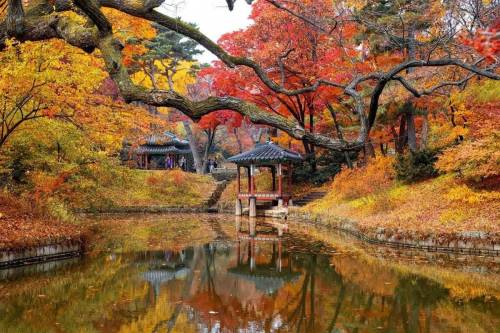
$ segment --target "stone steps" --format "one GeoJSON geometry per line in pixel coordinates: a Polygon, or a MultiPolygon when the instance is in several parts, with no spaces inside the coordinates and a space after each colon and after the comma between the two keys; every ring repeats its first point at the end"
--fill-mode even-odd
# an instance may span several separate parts
{"type": "Polygon", "coordinates": [[[229,183],[229,181],[220,181],[215,183],[217,184],[216,185],[210,197],[207,201],[205,205],[208,207],[210,212],[214,212],[218,211],[216,206],[222,194],[229,183]]]}
{"type": "Polygon", "coordinates": [[[325,197],[327,193],[326,191],[315,191],[309,193],[303,197],[295,200],[293,202],[294,206],[297,206],[302,207],[314,201],[321,199],[325,197]]]}

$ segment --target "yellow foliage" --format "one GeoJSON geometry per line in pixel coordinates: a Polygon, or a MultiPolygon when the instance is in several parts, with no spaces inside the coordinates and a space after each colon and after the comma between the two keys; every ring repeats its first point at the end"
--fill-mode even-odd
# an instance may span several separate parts
{"type": "Polygon", "coordinates": [[[490,134],[477,140],[469,140],[446,150],[440,157],[436,165],[441,170],[447,172],[455,172],[460,176],[472,181],[479,182],[485,179],[499,177],[500,175],[500,131],[494,129],[490,134]]]}
{"type": "Polygon", "coordinates": [[[332,192],[338,197],[342,199],[352,199],[359,198],[366,195],[376,193],[382,190],[390,187],[395,176],[392,165],[394,161],[392,157],[378,157],[373,160],[364,168],[348,169],[343,169],[335,178],[332,187],[332,192]]]}
{"type": "MultiPolygon", "coordinates": [[[[186,94],[187,90],[187,86],[196,82],[196,78],[192,75],[190,71],[195,62],[184,61],[180,61],[172,78],[173,86],[173,90],[181,94],[186,94]]],[[[168,69],[164,66],[169,66],[168,62],[155,61],[154,65],[157,69],[159,75],[154,76],[159,89],[169,89],[168,79],[166,75],[160,75],[168,69]]],[[[132,75],[132,79],[136,84],[140,84],[151,89],[153,85],[150,77],[144,71],[139,71],[132,75]]]]}
{"type": "MultiPolygon", "coordinates": [[[[447,175],[412,185],[401,185],[394,181],[382,182],[383,186],[376,192],[370,193],[351,192],[348,186],[337,184],[332,187],[326,197],[310,204],[303,209],[311,213],[322,216],[324,220],[333,223],[347,219],[356,221],[359,227],[363,229],[385,228],[426,233],[453,233],[461,231],[480,230],[496,232],[500,232],[500,191],[477,190],[456,181],[452,175],[447,175]]],[[[350,171],[351,178],[345,177],[347,173],[343,171],[345,181],[351,185],[357,182],[355,175],[367,182],[370,178],[362,174],[367,172],[368,168],[350,171]]],[[[366,186],[367,191],[373,189],[366,186]]],[[[336,178],[336,183],[341,178],[336,178]]]]}

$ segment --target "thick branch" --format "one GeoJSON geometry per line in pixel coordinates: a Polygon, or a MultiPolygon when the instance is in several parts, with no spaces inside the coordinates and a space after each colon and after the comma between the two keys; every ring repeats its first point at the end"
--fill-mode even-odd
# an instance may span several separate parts
{"type": "Polygon", "coordinates": [[[13,36],[17,36],[22,35],[24,28],[24,15],[25,17],[24,10],[22,4],[22,0],[8,0],[7,14],[6,23],[7,32],[13,36]]]}

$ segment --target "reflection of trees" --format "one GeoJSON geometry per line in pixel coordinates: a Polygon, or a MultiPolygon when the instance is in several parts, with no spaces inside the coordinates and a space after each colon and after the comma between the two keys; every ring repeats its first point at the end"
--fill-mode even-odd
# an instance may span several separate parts
{"type": "Polygon", "coordinates": [[[339,275],[335,273],[331,275],[339,287],[336,299],[336,304],[333,310],[332,318],[327,328],[326,332],[336,332],[336,326],[340,323],[347,332],[356,333],[365,327],[378,328],[385,328],[380,332],[397,332],[401,331],[407,333],[430,332],[431,318],[432,311],[440,300],[447,296],[447,291],[442,286],[427,279],[411,276],[401,276],[392,296],[378,295],[374,292],[366,291],[351,283],[347,282],[339,275]],[[389,307],[386,311],[386,300],[389,307]],[[373,318],[373,313],[379,314],[373,318]]]}
{"type": "Polygon", "coordinates": [[[386,325],[387,331],[390,332],[395,331],[397,323],[400,322],[405,333],[422,332],[430,332],[432,310],[434,309],[439,301],[448,295],[448,291],[440,285],[430,280],[415,276],[403,276],[399,281],[399,283],[395,290],[395,294],[392,300],[391,309],[386,325]],[[425,319],[423,323],[420,321],[420,312],[424,313],[425,319]]]}
{"type": "Polygon", "coordinates": [[[319,244],[306,242],[291,235],[276,237],[276,230],[259,227],[253,238],[245,233],[247,238],[240,239],[241,253],[228,256],[227,242],[220,241],[179,252],[171,251],[131,253],[98,256],[62,271],[55,271],[50,279],[26,279],[23,286],[12,288],[18,281],[8,282],[10,296],[0,295],[0,331],[9,331],[10,326],[24,332],[53,332],[55,322],[61,322],[64,332],[92,331],[113,332],[121,331],[150,332],[195,331],[197,327],[212,328],[219,324],[220,331],[236,331],[258,326],[258,330],[296,332],[334,332],[357,333],[374,331],[379,332],[425,333],[434,330],[453,328],[458,331],[479,332],[493,331],[498,312],[497,303],[470,303],[459,309],[447,299],[448,291],[436,282],[414,275],[400,275],[380,265],[375,265],[348,255],[328,257],[319,244]],[[180,267],[190,272],[180,278],[162,281],[160,288],[149,280],[150,289],[141,280],[146,272],[175,271],[180,267]],[[273,284],[263,277],[279,277],[280,283],[273,284]],[[280,275],[280,270],[295,277],[289,280],[280,275]],[[230,270],[241,264],[239,275],[233,274],[230,270]],[[36,288],[39,283],[45,283],[44,288],[36,288]],[[37,298],[42,293],[47,298],[37,298]],[[444,307],[446,311],[434,311],[444,307]]]}
{"type": "MultiPolygon", "coordinates": [[[[192,286],[194,276],[193,271],[197,264],[199,259],[198,252],[196,249],[189,249],[189,253],[193,253],[193,259],[187,262],[187,267],[189,270],[187,277],[183,286],[181,296],[183,300],[186,300],[189,296],[190,291],[192,286]]],[[[171,332],[175,326],[178,318],[182,310],[183,304],[179,302],[175,307],[171,315],[168,319],[160,321],[154,325],[152,332],[157,333],[166,329],[166,332],[171,332]]]]}

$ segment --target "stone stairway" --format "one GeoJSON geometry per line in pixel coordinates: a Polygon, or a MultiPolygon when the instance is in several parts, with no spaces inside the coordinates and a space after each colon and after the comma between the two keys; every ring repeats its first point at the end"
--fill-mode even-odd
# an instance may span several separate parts
{"type": "Polygon", "coordinates": [[[312,202],[323,198],[328,193],[325,191],[313,191],[304,196],[304,197],[294,200],[293,201],[294,206],[302,207],[312,202]]]}
{"type": "Polygon", "coordinates": [[[208,208],[209,212],[218,212],[217,204],[222,194],[229,183],[229,181],[218,181],[217,183],[216,181],[216,185],[215,189],[206,203],[206,205],[208,208]]]}

